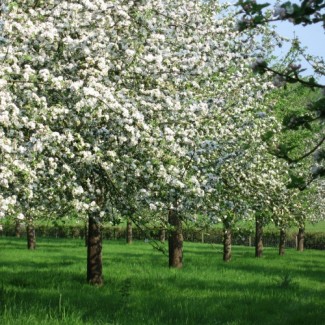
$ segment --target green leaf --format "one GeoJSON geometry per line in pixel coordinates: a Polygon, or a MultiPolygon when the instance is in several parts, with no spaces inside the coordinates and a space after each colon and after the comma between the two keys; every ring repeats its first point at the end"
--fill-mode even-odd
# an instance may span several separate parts
{"type": "Polygon", "coordinates": [[[305,185],[305,181],[304,177],[296,175],[292,173],[290,173],[290,182],[287,186],[287,188],[303,188],[305,185]]]}
{"type": "Polygon", "coordinates": [[[267,132],[263,134],[261,138],[262,138],[262,140],[267,142],[268,141],[272,138],[275,133],[272,131],[267,131],[267,132]]]}

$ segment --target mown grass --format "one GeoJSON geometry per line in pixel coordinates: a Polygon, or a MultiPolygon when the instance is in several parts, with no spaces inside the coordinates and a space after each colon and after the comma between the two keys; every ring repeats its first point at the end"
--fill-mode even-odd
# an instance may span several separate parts
{"type": "Polygon", "coordinates": [[[276,248],[266,248],[262,259],[254,259],[254,248],[233,246],[233,260],[229,263],[222,263],[221,246],[214,246],[207,244],[184,243],[184,268],[180,270],[168,269],[167,258],[147,244],[140,241],[128,246],[123,242],[115,241],[104,242],[103,250],[105,285],[99,288],[90,286],[85,282],[86,268],[86,251],[83,240],[39,239],[37,251],[28,251],[24,239],[0,238],[0,324],[31,325],[42,324],[129,324],[133,325],[180,324],[226,324],[230,325],[269,324],[319,325],[325,323],[324,251],[308,250],[301,253],[289,248],[284,257],[278,257],[276,248]]]}

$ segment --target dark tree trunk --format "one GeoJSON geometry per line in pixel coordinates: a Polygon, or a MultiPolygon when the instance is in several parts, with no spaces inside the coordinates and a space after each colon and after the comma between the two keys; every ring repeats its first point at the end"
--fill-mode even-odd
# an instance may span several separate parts
{"type": "Polygon", "coordinates": [[[127,221],[126,237],[126,240],[127,244],[132,244],[132,238],[133,240],[132,233],[132,222],[129,218],[127,221]]]}
{"type": "Polygon", "coordinates": [[[279,247],[279,255],[282,256],[285,254],[285,249],[286,235],[286,231],[283,229],[280,230],[279,247]]]}
{"type": "Polygon", "coordinates": [[[27,226],[27,246],[29,250],[33,250],[36,249],[36,239],[35,230],[34,226],[32,222],[29,222],[27,226]]]}
{"type": "Polygon", "coordinates": [[[299,251],[303,251],[304,249],[304,243],[305,231],[304,227],[300,227],[298,232],[297,239],[297,250],[299,251]]]}
{"type": "Polygon", "coordinates": [[[84,236],[85,243],[85,247],[88,247],[88,227],[87,222],[85,222],[84,227],[84,234],[85,238],[84,236]]]}
{"type": "Polygon", "coordinates": [[[100,225],[96,219],[96,215],[91,215],[93,216],[89,216],[88,233],[87,261],[87,280],[90,284],[95,285],[103,285],[102,264],[102,239],[100,225]]]}
{"type": "Polygon", "coordinates": [[[227,262],[231,260],[231,243],[232,239],[231,228],[226,226],[225,226],[223,230],[223,261],[227,262]]]}
{"type": "Polygon", "coordinates": [[[18,238],[22,237],[21,236],[21,232],[20,221],[17,219],[15,223],[15,236],[18,238]]]}
{"type": "Polygon", "coordinates": [[[169,225],[173,227],[169,234],[168,244],[169,246],[169,267],[178,268],[182,268],[183,252],[183,241],[182,226],[182,222],[178,215],[177,211],[171,209],[170,211],[169,209],[168,221],[169,225]]]}
{"type": "Polygon", "coordinates": [[[259,258],[260,257],[262,256],[263,250],[263,243],[262,239],[263,233],[263,225],[262,220],[261,220],[258,218],[256,218],[255,237],[255,257],[259,258]]]}
{"type": "Polygon", "coordinates": [[[159,234],[159,238],[160,242],[164,243],[165,241],[166,233],[165,229],[160,229],[159,234]]]}

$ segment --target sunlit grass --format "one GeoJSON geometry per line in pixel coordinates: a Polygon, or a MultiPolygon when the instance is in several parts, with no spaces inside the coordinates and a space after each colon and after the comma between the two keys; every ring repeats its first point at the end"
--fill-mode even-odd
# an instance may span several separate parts
{"type": "Polygon", "coordinates": [[[184,252],[184,268],[180,270],[168,269],[166,257],[152,248],[149,244],[138,242],[128,246],[123,242],[115,241],[105,242],[103,249],[105,284],[102,288],[91,287],[85,282],[86,270],[86,251],[83,240],[39,240],[37,251],[27,251],[24,239],[0,238],[0,324],[133,324],[273,324],[323,324],[325,299],[324,273],[325,251],[310,250],[300,253],[288,248],[284,257],[278,257],[276,248],[266,248],[262,259],[254,259],[254,248],[234,246],[232,262],[226,264],[222,262],[221,246],[217,245],[185,243],[184,252]]]}

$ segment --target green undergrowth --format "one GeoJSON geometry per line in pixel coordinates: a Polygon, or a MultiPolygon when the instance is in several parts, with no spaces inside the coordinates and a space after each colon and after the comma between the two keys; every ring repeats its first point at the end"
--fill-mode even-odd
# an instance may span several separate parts
{"type": "Polygon", "coordinates": [[[230,325],[273,324],[315,325],[324,324],[325,287],[324,282],[324,272],[325,252],[313,250],[298,252],[293,249],[287,249],[285,256],[279,257],[275,248],[265,248],[263,257],[259,259],[254,258],[254,248],[234,246],[232,262],[227,263],[222,262],[222,246],[197,243],[184,243],[184,266],[182,270],[168,269],[166,256],[154,249],[149,243],[139,242],[128,245],[120,241],[105,241],[103,247],[105,285],[101,287],[92,287],[86,283],[86,249],[82,240],[52,239],[39,238],[37,251],[27,251],[25,239],[7,238],[0,238],[0,324],[28,325],[46,324],[130,324],[134,325],[185,324],[226,324],[230,325]]]}

